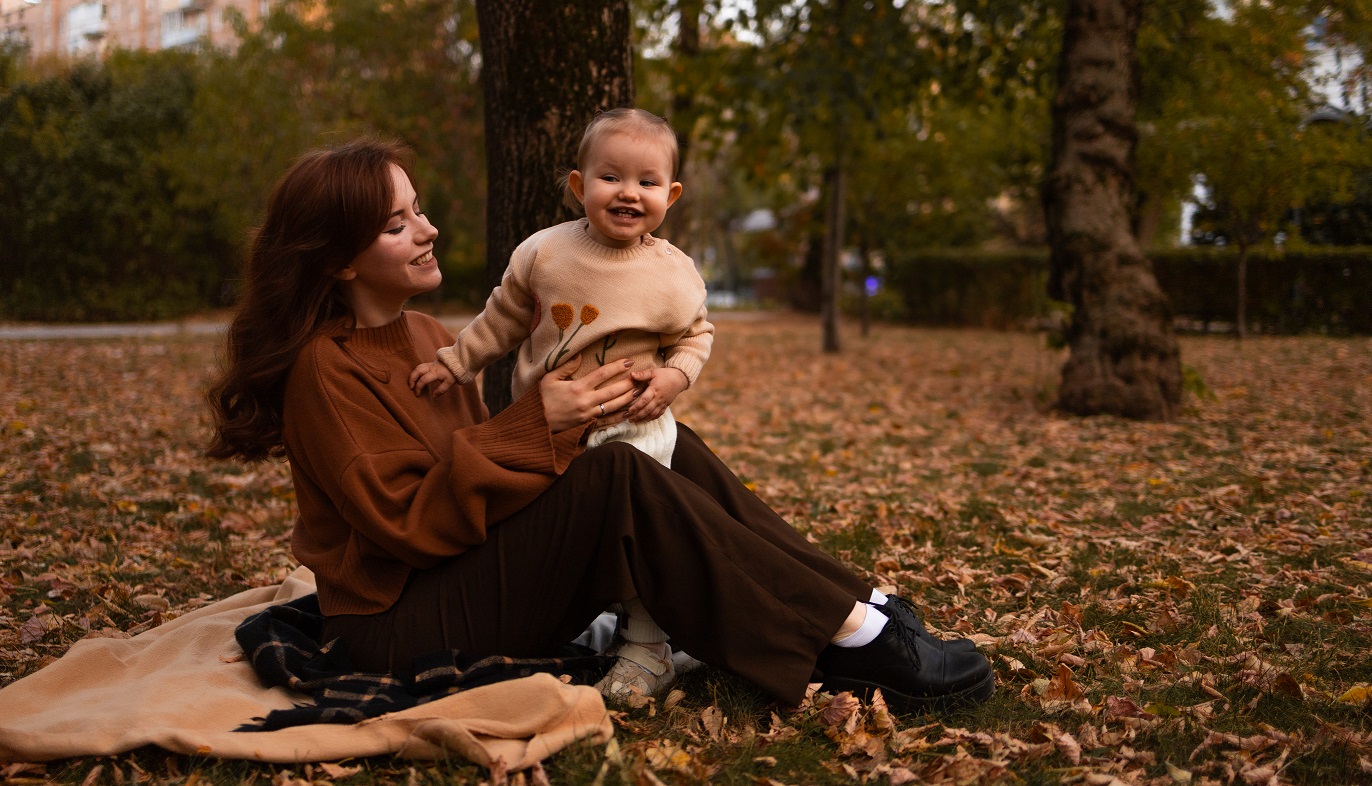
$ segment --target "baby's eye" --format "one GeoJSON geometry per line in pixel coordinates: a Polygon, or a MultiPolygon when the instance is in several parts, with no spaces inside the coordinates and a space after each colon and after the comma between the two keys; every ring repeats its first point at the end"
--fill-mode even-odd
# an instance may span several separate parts
{"type": "Polygon", "coordinates": [[[653,187],[657,185],[657,182],[653,180],[641,180],[640,185],[644,187],[653,187]]]}
{"type": "Polygon", "coordinates": [[[602,175],[601,179],[606,182],[618,182],[617,176],[613,175],[602,175]]]}

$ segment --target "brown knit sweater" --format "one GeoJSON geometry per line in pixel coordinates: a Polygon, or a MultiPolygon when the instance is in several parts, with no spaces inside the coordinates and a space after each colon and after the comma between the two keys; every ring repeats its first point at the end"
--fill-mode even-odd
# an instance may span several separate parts
{"type": "Polygon", "coordinates": [[[398,598],[412,569],[429,567],[484,541],[487,527],[523,508],[551,484],[577,454],[584,427],[552,435],[545,419],[537,385],[497,417],[489,419],[473,385],[455,387],[442,397],[416,396],[406,387],[410,369],[453,341],[449,333],[431,317],[407,311],[386,327],[356,330],[340,325],[324,329],[302,350],[290,373],[285,396],[283,436],[299,510],[291,544],[296,558],[315,573],[324,614],[374,613],[386,610],[398,598]]]}

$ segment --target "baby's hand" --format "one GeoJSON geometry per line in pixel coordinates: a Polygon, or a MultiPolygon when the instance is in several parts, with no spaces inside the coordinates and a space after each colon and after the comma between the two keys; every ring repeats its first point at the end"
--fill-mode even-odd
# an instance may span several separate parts
{"type": "Polygon", "coordinates": [[[435,385],[430,394],[435,398],[440,396],[453,386],[456,381],[455,377],[445,364],[439,361],[433,361],[419,364],[410,374],[408,382],[409,386],[417,396],[421,395],[428,385],[435,385]]]}
{"type": "Polygon", "coordinates": [[[677,396],[689,387],[689,381],[684,373],[679,369],[671,367],[659,368],[632,372],[631,377],[637,383],[647,383],[627,412],[627,419],[632,422],[646,422],[657,418],[662,415],[677,396]]]}

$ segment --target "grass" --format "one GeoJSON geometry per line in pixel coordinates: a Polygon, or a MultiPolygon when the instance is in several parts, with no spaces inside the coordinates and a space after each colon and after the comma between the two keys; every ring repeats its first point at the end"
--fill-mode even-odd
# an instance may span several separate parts
{"type": "MultiPolygon", "coordinates": [[[[1367,704],[1339,699],[1372,681],[1372,482],[1372,342],[1367,339],[1189,337],[1181,345],[1194,380],[1181,419],[1167,425],[1060,416],[1047,407],[1063,355],[1032,334],[877,327],[867,340],[848,330],[842,356],[819,355],[819,328],[812,319],[722,320],[715,353],[700,383],[673,406],[754,489],[796,526],[872,582],[917,599],[935,630],[973,636],[998,669],[999,691],[977,709],[887,721],[880,708],[851,706],[822,695],[797,712],[783,711],[738,678],[709,667],[682,677],[675,695],[618,715],[613,746],[574,746],[544,763],[553,783],[773,783],[922,782],[1087,783],[1351,783],[1372,781],[1372,721],[1367,704]]],[[[92,630],[141,631],[239,590],[277,583],[293,566],[287,542],[294,501],[284,465],[224,466],[198,457],[207,432],[199,396],[218,350],[212,338],[0,343],[0,685],[36,671],[92,630]]],[[[492,776],[471,764],[368,759],[346,778],[324,769],[209,760],[146,749],[115,757],[0,768],[0,776],[21,783],[477,783],[492,776]]]]}

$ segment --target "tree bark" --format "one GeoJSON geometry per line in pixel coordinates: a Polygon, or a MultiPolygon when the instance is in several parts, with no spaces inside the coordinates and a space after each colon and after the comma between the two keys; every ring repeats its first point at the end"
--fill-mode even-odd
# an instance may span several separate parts
{"type": "MultiPolygon", "coordinates": [[[[678,33],[673,45],[675,64],[671,73],[671,85],[672,95],[668,119],[677,133],[679,144],[678,180],[686,181],[685,170],[692,146],[692,133],[699,115],[695,99],[697,91],[696,76],[698,72],[701,36],[701,23],[704,6],[704,0],[678,0],[678,33]]],[[[698,224],[693,219],[695,192],[688,183],[681,196],[668,213],[659,234],[699,260],[698,224]]]]}
{"type": "Polygon", "coordinates": [[[824,179],[827,196],[826,215],[821,277],[821,294],[822,350],[827,353],[836,353],[842,350],[838,326],[841,289],[841,256],[845,227],[845,175],[840,155],[840,161],[826,171],[824,179]]]}
{"type": "Polygon", "coordinates": [[[1239,249],[1237,270],[1236,317],[1235,324],[1236,338],[1241,340],[1247,337],[1247,266],[1249,246],[1245,243],[1239,243],[1239,249]]]}
{"type": "MultiPolygon", "coordinates": [[[[486,228],[488,286],[498,286],[514,248],[532,233],[574,216],[562,203],[559,176],[575,167],[575,154],[584,126],[598,110],[633,105],[633,91],[628,0],[575,0],[476,0],[481,43],[488,187],[486,228]]],[[[482,396],[493,415],[509,405],[513,354],[485,369],[482,396]]]]}
{"type": "Polygon", "coordinates": [[[1137,136],[1134,120],[1138,88],[1135,46],[1142,0],[1069,0],[1054,104],[1052,163],[1042,191],[1053,263],[1049,294],[1074,306],[1067,332],[1070,354],[1063,368],[1057,405],[1074,414],[1111,414],[1138,419],[1170,420],[1179,410],[1182,390],[1179,349],[1171,326],[1170,306],[1131,230],[1130,206],[1133,201],[1133,159],[1137,136]]]}

